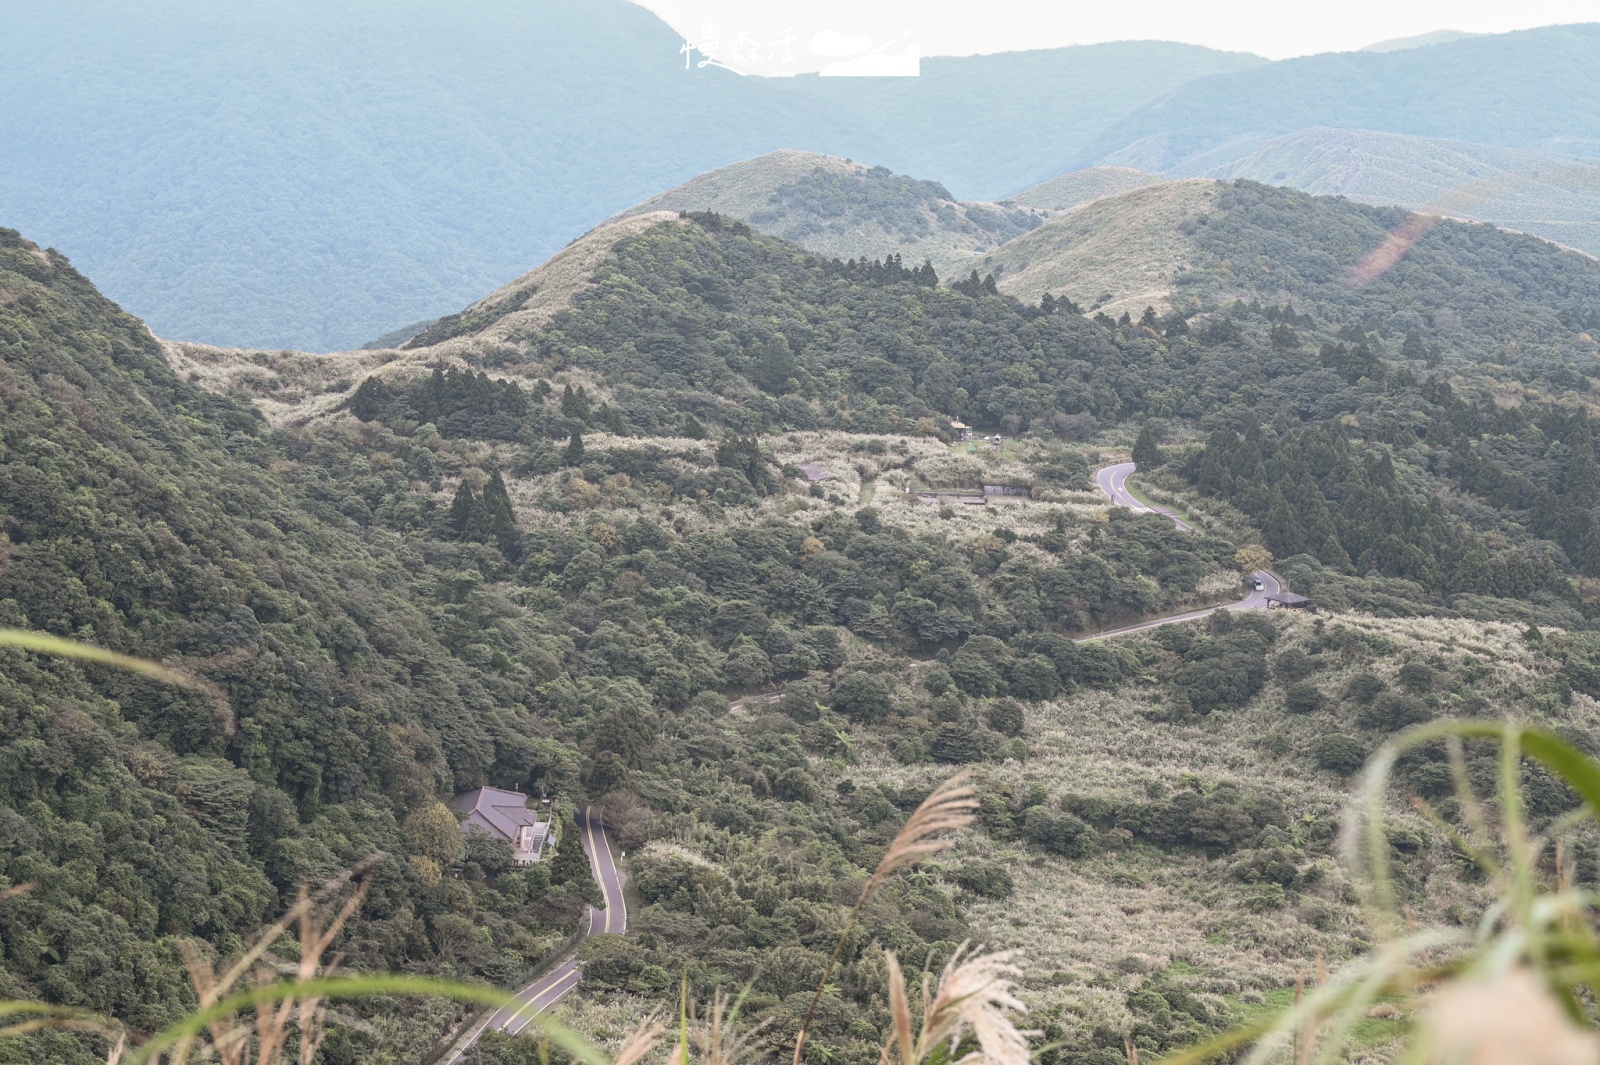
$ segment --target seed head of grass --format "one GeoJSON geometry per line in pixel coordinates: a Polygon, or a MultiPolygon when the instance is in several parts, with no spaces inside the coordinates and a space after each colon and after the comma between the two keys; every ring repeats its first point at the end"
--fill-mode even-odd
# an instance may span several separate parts
{"type": "Polygon", "coordinates": [[[897,958],[886,951],[893,1030],[880,1058],[882,1065],[888,1065],[898,1056],[897,1065],[919,1065],[930,1058],[941,1044],[947,1043],[952,1052],[968,1034],[978,1042],[980,1050],[961,1059],[971,1065],[1027,1065],[1029,1054],[1027,1035],[1015,1027],[1012,1015],[1026,1010],[1012,992],[1012,978],[1022,974],[1015,962],[1016,950],[962,957],[966,947],[964,943],[948,961],[935,992],[930,992],[930,974],[923,972],[919,1000],[920,1026],[914,1024],[914,1013],[897,958]]]}

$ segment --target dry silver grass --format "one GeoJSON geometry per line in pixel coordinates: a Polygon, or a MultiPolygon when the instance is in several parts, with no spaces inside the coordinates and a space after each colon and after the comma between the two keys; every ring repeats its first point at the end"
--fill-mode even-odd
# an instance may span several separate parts
{"type": "Polygon", "coordinates": [[[864,904],[890,875],[952,846],[953,841],[946,833],[968,826],[973,823],[979,803],[974,789],[965,783],[971,776],[971,772],[963,772],[942,783],[921,803],[902,828],[863,889],[857,908],[864,904]]]}
{"type": "Polygon", "coordinates": [[[960,1060],[978,1065],[1025,1065],[1029,1060],[1028,1036],[1016,1028],[1010,1015],[1025,1012],[1025,1008],[1012,992],[1012,979],[1023,972],[1013,961],[1018,951],[1003,951],[962,958],[965,942],[952,956],[944,969],[936,993],[930,991],[930,974],[923,972],[917,1014],[921,1025],[914,1024],[914,1013],[896,955],[887,951],[888,985],[893,1028],[880,1056],[880,1065],[890,1065],[898,1056],[898,1065],[919,1065],[930,1058],[941,1044],[948,1043],[952,1053],[967,1034],[977,1041],[981,1050],[960,1060]]]}
{"type": "Polygon", "coordinates": [[[919,806],[898,833],[859,896],[818,983],[804,1020],[796,1036],[792,1065],[799,1065],[807,1035],[819,1001],[847,940],[865,904],[889,876],[951,846],[953,842],[945,833],[969,826],[974,822],[979,803],[974,789],[965,783],[972,774],[968,771],[958,774],[939,785],[919,806]]]}
{"type": "MultiPolygon", "coordinates": [[[[261,931],[241,956],[220,973],[200,950],[184,943],[181,950],[202,1010],[230,997],[246,980],[257,988],[276,981],[279,973],[265,958],[270,947],[289,927],[297,925],[300,957],[294,968],[296,983],[306,983],[338,965],[340,958],[326,956],[330,946],[362,903],[368,886],[363,880],[337,908],[323,904],[337,895],[349,881],[348,875],[329,882],[314,896],[302,885],[296,902],[278,922],[261,931]]],[[[182,1038],[167,1056],[172,1065],[182,1065],[198,1052],[202,1058],[219,1060],[224,1065],[277,1065],[283,1061],[291,1032],[297,1034],[299,1065],[312,1065],[322,1042],[326,1006],[317,995],[290,995],[277,1002],[262,1002],[253,1009],[253,1025],[242,1024],[234,1015],[223,1015],[209,1025],[210,1045],[201,1047],[193,1036],[182,1038]]],[[[115,1049],[109,1062],[114,1065],[121,1053],[115,1049]]]]}
{"type": "Polygon", "coordinates": [[[658,1044],[666,1026],[659,1018],[659,1009],[646,1016],[625,1038],[613,1056],[612,1065],[636,1065],[646,1057],[658,1044]]]}

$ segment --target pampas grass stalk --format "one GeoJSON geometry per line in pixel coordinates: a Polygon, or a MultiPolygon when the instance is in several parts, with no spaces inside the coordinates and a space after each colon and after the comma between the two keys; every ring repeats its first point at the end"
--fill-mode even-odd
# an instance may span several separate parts
{"type": "Polygon", "coordinates": [[[941,1044],[948,1043],[952,1053],[967,1034],[977,1040],[984,1065],[1027,1065],[1030,1057],[1027,1036],[1016,1028],[1008,1014],[1026,1011],[1012,993],[1011,978],[1022,974],[1014,962],[1017,951],[1005,951],[961,957],[967,946],[964,942],[947,962],[936,993],[930,993],[930,974],[923,972],[919,1005],[920,1025],[914,1029],[913,1012],[897,957],[886,950],[892,1029],[880,1055],[880,1065],[919,1065],[930,1058],[941,1044]]]}
{"type": "Polygon", "coordinates": [[[952,842],[945,833],[972,825],[979,804],[973,789],[964,782],[972,775],[965,771],[943,782],[923,801],[901,829],[858,897],[818,982],[803,1022],[796,1036],[792,1065],[800,1065],[805,1042],[822,995],[866,903],[893,874],[949,847],[952,842]]]}

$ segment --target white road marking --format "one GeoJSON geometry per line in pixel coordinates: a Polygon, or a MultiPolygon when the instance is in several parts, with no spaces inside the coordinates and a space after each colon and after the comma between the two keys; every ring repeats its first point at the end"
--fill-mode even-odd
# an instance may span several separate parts
{"type": "MultiPolygon", "coordinates": [[[[1263,582],[1262,590],[1251,589],[1242,599],[1235,603],[1178,614],[1121,627],[1074,639],[1074,643],[1085,643],[1146,630],[1166,625],[1201,619],[1219,610],[1241,610],[1264,609],[1269,605],[1265,597],[1281,593],[1283,586],[1281,578],[1267,569],[1251,572],[1251,578],[1263,582]]],[[[1136,471],[1136,464],[1127,462],[1114,464],[1095,471],[1094,477],[1096,485],[1112,504],[1139,512],[1165,514],[1180,530],[1193,531],[1191,527],[1163,508],[1152,508],[1140,502],[1126,488],[1127,477],[1136,471]]]]}
{"type": "MultiPolygon", "coordinates": [[[[471,1030],[466,1040],[445,1059],[444,1065],[454,1065],[462,1059],[489,1026],[518,1035],[530,1025],[538,1015],[554,1005],[578,985],[583,972],[576,959],[570,958],[555,969],[518,991],[513,1003],[493,1012],[471,1030]]],[[[602,912],[600,933],[611,933],[613,923],[617,924],[616,934],[625,933],[627,925],[626,905],[622,890],[622,878],[615,865],[599,814],[585,807],[583,828],[592,874],[600,886],[606,904],[603,912],[594,907],[589,907],[585,936],[597,935],[595,915],[602,912]]]]}

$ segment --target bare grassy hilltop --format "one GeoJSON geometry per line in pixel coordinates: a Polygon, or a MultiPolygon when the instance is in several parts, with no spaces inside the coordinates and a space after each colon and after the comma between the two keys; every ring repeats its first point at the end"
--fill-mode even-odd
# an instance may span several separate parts
{"type": "Polygon", "coordinates": [[[1079,207],[1103,198],[1134,190],[1161,181],[1157,176],[1130,167],[1112,166],[1097,166],[1062,175],[1008,197],[1003,201],[1054,211],[1064,211],[1079,207]]]}
{"type": "Polygon", "coordinates": [[[1114,316],[1127,311],[1137,316],[1146,305],[1167,311],[1177,274],[1198,260],[1199,252],[1187,233],[1213,205],[1220,183],[1204,179],[1154,184],[1100,198],[988,253],[972,265],[981,274],[993,273],[1002,291],[1028,302],[1036,302],[1046,294],[1068,298],[1086,310],[1102,310],[1114,316]]]}

